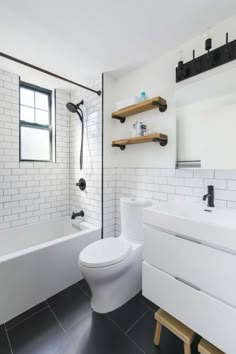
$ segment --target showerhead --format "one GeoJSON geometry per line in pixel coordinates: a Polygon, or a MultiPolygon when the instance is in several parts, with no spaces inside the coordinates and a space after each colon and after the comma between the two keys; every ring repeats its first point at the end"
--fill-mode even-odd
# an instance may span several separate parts
{"type": "Polygon", "coordinates": [[[79,117],[82,124],[81,135],[81,140],[80,157],[80,168],[82,171],[83,165],[83,149],[84,131],[84,113],[80,106],[84,104],[84,101],[82,100],[77,104],[76,105],[70,102],[67,103],[66,106],[68,110],[72,113],[77,113],[79,117]]]}
{"type": "Polygon", "coordinates": [[[70,102],[69,101],[66,105],[67,109],[72,113],[76,113],[77,111],[77,106],[74,104],[70,102]]]}
{"type": "Polygon", "coordinates": [[[68,102],[66,105],[67,109],[72,113],[77,113],[79,108],[81,107],[79,106],[85,102],[83,100],[76,105],[74,103],[68,102]]]}

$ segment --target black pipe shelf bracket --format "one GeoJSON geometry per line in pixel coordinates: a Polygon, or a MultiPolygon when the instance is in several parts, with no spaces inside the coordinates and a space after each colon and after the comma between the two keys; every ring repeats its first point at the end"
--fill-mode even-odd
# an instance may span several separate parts
{"type": "Polygon", "coordinates": [[[159,142],[160,146],[164,147],[165,146],[167,145],[168,141],[169,140],[164,140],[157,138],[155,138],[151,141],[155,142],[159,142]]]}
{"type": "Polygon", "coordinates": [[[121,149],[119,150],[123,150],[122,151],[126,149],[126,144],[121,145],[123,144],[112,144],[112,147],[117,147],[121,149]]]}
{"type": "Polygon", "coordinates": [[[156,101],[152,101],[152,105],[155,106],[159,107],[159,111],[162,113],[166,111],[167,109],[167,104],[161,104],[160,102],[156,101]]]}
{"type": "Polygon", "coordinates": [[[120,120],[120,123],[124,123],[126,121],[126,117],[121,117],[117,115],[113,115],[112,118],[120,120]]]}

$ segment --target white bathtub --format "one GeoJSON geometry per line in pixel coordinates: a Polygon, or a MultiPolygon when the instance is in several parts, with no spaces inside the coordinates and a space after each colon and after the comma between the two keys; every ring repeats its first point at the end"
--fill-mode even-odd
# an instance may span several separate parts
{"type": "Polygon", "coordinates": [[[82,275],[79,270],[78,263],[78,256],[84,247],[101,237],[101,229],[85,222],[80,222],[66,217],[49,221],[16,228],[0,232],[0,324],[2,324],[60,291],[82,279],[82,275]]]}

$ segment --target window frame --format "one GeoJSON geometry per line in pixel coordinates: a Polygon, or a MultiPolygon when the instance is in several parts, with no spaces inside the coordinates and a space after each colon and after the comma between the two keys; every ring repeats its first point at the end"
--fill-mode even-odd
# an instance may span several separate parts
{"type": "MultiPolygon", "coordinates": [[[[23,81],[20,81],[19,89],[19,161],[22,162],[53,162],[53,136],[52,115],[52,91],[23,81]],[[23,159],[21,156],[21,127],[25,127],[34,129],[47,130],[49,133],[49,159],[47,160],[27,159],[23,159]],[[48,109],[49,119],[48,124],[41,124],[34,122],[34,123],[21,120],[21,88],[25,88],[32,91],[42,93],[47,95],[48,97],[48,109]]],[[[33,106],[34,110],[36,109],[35,105],[34,107],[33,106]]]]}

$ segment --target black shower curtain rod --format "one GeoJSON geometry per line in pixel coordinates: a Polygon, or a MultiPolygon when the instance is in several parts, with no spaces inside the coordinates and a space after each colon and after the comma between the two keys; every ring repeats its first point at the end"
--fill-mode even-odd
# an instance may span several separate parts
{"type": "Polygon", "coordinates": [[[0,52],[0,56],[13,61],[31,68],[46,74],[56,78],[67,82],[82,88],[89,91],[96,93],[99,97],[101,94],[101,90],[96,91],[96,90],[93,89],[68,79],[51,72],[24,61],[9,55],[2,52],[0,52]]]}

